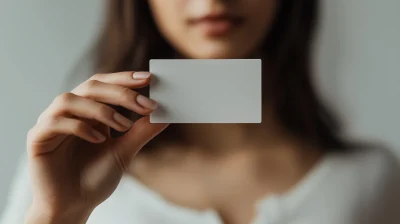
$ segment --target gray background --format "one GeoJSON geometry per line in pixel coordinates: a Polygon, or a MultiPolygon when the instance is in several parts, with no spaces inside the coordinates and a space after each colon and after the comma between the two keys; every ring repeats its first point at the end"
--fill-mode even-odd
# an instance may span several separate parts
{"type": "MultiPolygon", "coordinates": [[[[0,114],[0,210],[3,208],[7,193],[18,159],[25,149],[25,138],[27,130],[34,125],[39,114],[60,91],[65,78],[96,37],[101,23],[103,1],[93,0],[80,1],[76,0],[63,1],[45,0],[28,1],[0,0],[0,114]]],[[[316,53],[319,89],[329,103],[333,105],[344,120],[349,136],[366,138],[370,140],[382,140],[390,145],[400,157],[400,121],[398,117],[400,113],[400,67],[400,28],[398,24],[400,20],[400,0],[323,0],[323,10],[322,27],[316,53]]]]}

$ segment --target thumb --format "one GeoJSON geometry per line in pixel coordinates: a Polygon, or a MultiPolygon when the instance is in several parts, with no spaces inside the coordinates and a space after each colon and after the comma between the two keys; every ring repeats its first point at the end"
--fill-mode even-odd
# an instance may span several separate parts
{"type": "Polygon", "coordinates": [[[134,123],[132,127],[129,131],[119,138],[115,139],[112,143],[111,148],[115,151],[119,164],[120,162],[124,169],[128,166],[130,162],[139,150],[152,139],[164,130],[170,124],[154,124],[150,123],[149,115],[141,118],[134,123]]]}

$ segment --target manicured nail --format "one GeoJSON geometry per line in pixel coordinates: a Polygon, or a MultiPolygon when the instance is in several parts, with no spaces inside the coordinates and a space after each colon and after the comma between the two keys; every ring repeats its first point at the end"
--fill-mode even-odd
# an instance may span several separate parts
{"type": "Polygon", "coordinates": [[[132,121],[122,115],[118,113],[114,113],[113,117],[116,122],[124,127],[129,129],[130,128],[132,127],[133,123],[132,121]]]}
{"type": "Polygon", "coordinates": [[[142,95],[138,95],[137,98],[137,102],[142,106],[148,109],[149,109],[153,110],[157,108],[157,103],[155,101],[148,98],[142,95]]]}
{"type": "Polygon", "coordinates": [[[134,72],[133,75],[133,79],[140,80],[146,79],[150,77],[150,73],[146,72],[134,72]]]}
{"type": "Polygon", "coordinates": [[[97,131],[93,130],[92,129],[92,133],[93,137],[94,137],[100,142],[102,142],[106,140],[106,137],[97,131]]]}

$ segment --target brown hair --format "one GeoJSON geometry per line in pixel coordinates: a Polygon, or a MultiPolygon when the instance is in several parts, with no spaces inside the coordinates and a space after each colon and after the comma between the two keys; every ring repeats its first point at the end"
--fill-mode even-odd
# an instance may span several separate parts
{"type": "MultiPolygon", "coordinates": [[[[317,27],[318,13],[319,9],[318,0],[286,0],[280,2],[279,9],[273,26],[262,47],[263,57],[269,64],[271,72],[267,77],[263,77],[263,100],[269,99],[273,104],[274,111],[282,125],[293,135],[311,144],[316,145],[325,151],[344,150],[349,146],[339,137],[340,129],[338,123],[319,99],[313,87],[311,79],[312,71],[311,55],[313,38],[317,27]]],[[[152,17],[147,1],[139,0],[109,0],[108,13],[104,32],[96,47],[96,66],[97,72],[106,73],[120,71],[148,71],[149,59],[173,58],[174,50],[166,41],[159,32],[152,17]]],[[[183,141],[179,126],[174,124],[150,142],[148,146],[154,146],[158,143],[176,141],[183,141]]],[[[142,94],[147,95],[147,88],[139,90],[142,94]]],[[[117,109],[126,112],[123,108],[117,109]]]]}

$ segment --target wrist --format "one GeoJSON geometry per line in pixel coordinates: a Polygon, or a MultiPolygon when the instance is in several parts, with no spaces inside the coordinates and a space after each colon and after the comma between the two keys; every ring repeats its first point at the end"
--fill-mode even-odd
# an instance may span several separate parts
{"type": "Polygon", "coordinates": [[[90,215],[93,209],[74,209],[74,211],[68,211],[70,212],[62,211],[57,212],[42,208],[39,206],[31,205],[26,215],[25,223],[28,224],[72,224],[70,223],[79,224],[85,224],[90,215]]]}

